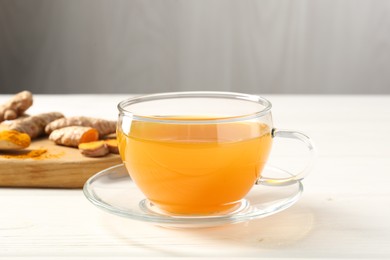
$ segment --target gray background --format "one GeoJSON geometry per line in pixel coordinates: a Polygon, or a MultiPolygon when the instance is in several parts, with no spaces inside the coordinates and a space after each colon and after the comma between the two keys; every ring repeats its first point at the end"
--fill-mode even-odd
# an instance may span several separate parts
{"type": "Polygon", "coordinates": [[[128,0],[0,0],[0,93],[12,93],[26,88],[36,93],[145,93],[167,91],[206,90],[221,90],[254,93],[315,93],[390,94],[390,0],[310,0],[306,1],[262,0],[128,0]]]}

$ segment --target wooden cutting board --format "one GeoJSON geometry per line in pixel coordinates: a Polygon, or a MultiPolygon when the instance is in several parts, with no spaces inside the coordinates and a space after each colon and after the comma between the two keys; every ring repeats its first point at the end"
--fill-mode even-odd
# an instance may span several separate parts
{"type": "Polygon", "coordinates": [[[110,154],[108,156],[97,158],[84,157],[77,148],[72,148],[56,145],[51,141],[45,138],[32,142],[28,149],[18,151],[0,151],[0,186],[5,187],[35,187],[58,188],[82,188],[87,179],[98,172],[107,168],[121,163],[120,155],[110,154]],[[26,152],[42,152],[43,149],[47,151],[35,158],[25,158],[26,152]]]}

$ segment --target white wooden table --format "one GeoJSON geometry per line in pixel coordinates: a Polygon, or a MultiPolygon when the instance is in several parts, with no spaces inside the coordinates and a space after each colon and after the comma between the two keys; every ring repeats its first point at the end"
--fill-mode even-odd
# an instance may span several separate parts
{"type": "MultiPolygon", "coordinates": [[[[311,136],[318,149],[318,156],[315,168],[303,182],[305,190],[301,199],[290,208],[278,214],[244,223],[208,229],[169,229],[112,215],[93,206],[84,196],[81,190],[0,188],[0,259],[36,258],[65,259],[74,258],[85,259],[99,257],[107,259],[135,257],[171,258],[189,256],[196,258],[205,256],[224,258],[228,257],[277,258],[363,258],[370,259],[377,258],[390,259],[390,96],[295,96],[265,95],[273,104],[273,114],[275,127],[301,130],[311,136]]],[[[130,95],[68,95],[63,96],[35,95],[34,106],[28,111],[32,114],[56,110],[68,115],[89,115],[115,119],[117,114],[116,103],[130,95]]],[[[295,155],[275,149],[274,162],[292,164],[300,158],[295,155]]],[[[0,103],[8,99],[8,95],[0,95],[0,103]]]]}

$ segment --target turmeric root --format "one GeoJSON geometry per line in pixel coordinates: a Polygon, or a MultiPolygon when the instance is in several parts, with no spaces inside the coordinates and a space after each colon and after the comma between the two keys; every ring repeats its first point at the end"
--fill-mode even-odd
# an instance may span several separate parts
{"type": "Polygon", "coordinates": [[[77,147],[79,146],[79,144],[88,142],[97,141],[99,138],[99,134],[97,130],[93,128],[89,127],[79,126],[69,126],[63,128],[57,129],[52,132],[49,137],[49,139],[53,141],[57,144],[66,146],[77,147]]]}
{"type": "Polygon", "coordinates": [[[118,144],[116,139],[107,139],[103,141],[106,143],[106,144],[110,152],[110,153],[119,154],[118,144]]]}
{"type": "Polygon", "coordinates": [[[5,120],[11,120],[15,119],[21,115],[32,105],[33,101],[32,95],[31,92],[27,91],[22,91],[13,96],[9,101],[2,105],[0,105],[0,122],[4,121],[5,120]]]}
{"type": "Polygon", "coordinates": [[[11,130],[3,130],[5,131],[0,131],[0,150],[16,150],[25,148],[29,146],[31,142],[31,140],[30,136],[24,133],[21,133],[17,131],[11,130]]]}
{"type": "Polygon", "coordinates": [[[110,152],[108,147],[105,141],[92,141],[94,142],[80,143],[78,147],[82,154],[89,157],[101,157],[106,155],[110,152]]]}
{"type": "Polygon", "coordinates": [[[19,119],[14,120],[8,125],[8,129],[17,131],[19,132],[28,134],[31,138],[32,139],[38,137],[43,134],[44,134],[44,129],[47,124],[57,119],[65,117],[63,115],[63,114],[56,112],[53,112],[49,113],[45,113],[37,115],[19,119]]]}
{"type": "Polygon", "coordinates": [[[77,117],[72,117],[62,118],[54,121],[49,124],[45,127],[45,131],[48,135],[49,134],[54,130],[69,126],[85,126],[95,128],[99,133],[100,137],[116,132],[116,121],[112,121],[103,119],[88,117],[79,116],[77,117]]]}
{"type": "Polygon", "coordinates": [[[117,141],[114,139],[106,139],[108,140],[103,140],[84,143],[80,143],[78,147],[82,154],[89,157],[101,157],[106,155],[109,153],[113,153],[118,154],[118,148],[117,141]]]}

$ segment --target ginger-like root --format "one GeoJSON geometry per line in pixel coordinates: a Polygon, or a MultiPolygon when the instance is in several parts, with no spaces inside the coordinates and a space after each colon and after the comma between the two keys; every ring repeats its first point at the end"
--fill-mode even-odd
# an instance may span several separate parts
{"type": "Polygon", "coordinates": [[[100,157],[105,156],[110,153],[114,153],[118,155],[119,151],[116,139],[106,139],[108,140],[103,140],[84,143],[80,143],[78,147],[82,154],[89,157],[100,157]]]}
{"type": "Polygon", "coordinates": [[[33,103],[32,93],[28,91],[22,91],[13,96],[9,101],[4,104],[0,105],[0,122],[4,121],[5,120],[11,120],[15,119],[24,113],[33,103]]]}
{"type": "Polygon", "coordinates": [[[105,141],[92,141],[94,142],[80,143],[78,147],[82,154],[89,157],[101,157],[106,155],[110,152],[108,146],[105,141]]]}
{"type": "Polygon", "coordinates": [[[5,131],[0,131],[0,150],[15,150],[27,148],[30,144],[31,143],[31,139],[29,135],[12,130],[3,130],[5,131]]]}
{"type": "Polygon", "coordinates": [[[99,139],[99,132],[95,129],[90,127],[78,126],[70,126],[68,127],[61,128],[55,130],[50,134],[49,139],[53,141],[57,144],[67,146],[74,147],[78,147],[80,143],[84,143],[96,141],[99,139]]]}
{"type": "Polygon", "coordinates": [[[107,139],[103,141],[106,143],[106,144],[110,152],[110,153],[119,154],[119,150],[117,140],[115,139],[107,139]]]}
{"type": "Polygon", "coordinates": [[[28,134],[31,138],[32,139],[40,136],[44,133],[44,129],[46,125],[55,120],[63,117],[65,116],[61,113],[57,112],[52,112],[48,113],[45,113],[19,119],[14,120],[8,125],[8,129],[17,131],[19,132],[28,134]]]}
{"type": "Polygon", "coordinates": [[[99,132],[100,137],[116,132],[116,121],[112,121],[103,119],[89,117],[79,116],[75,116],[77,117],[72,117],[62,118],[54,121],[49,124],[45,127],[45,132],[48,134],[57,129],[63,128],[69,126],[84,126],[91,127],[95,129],[99,132]]]}

